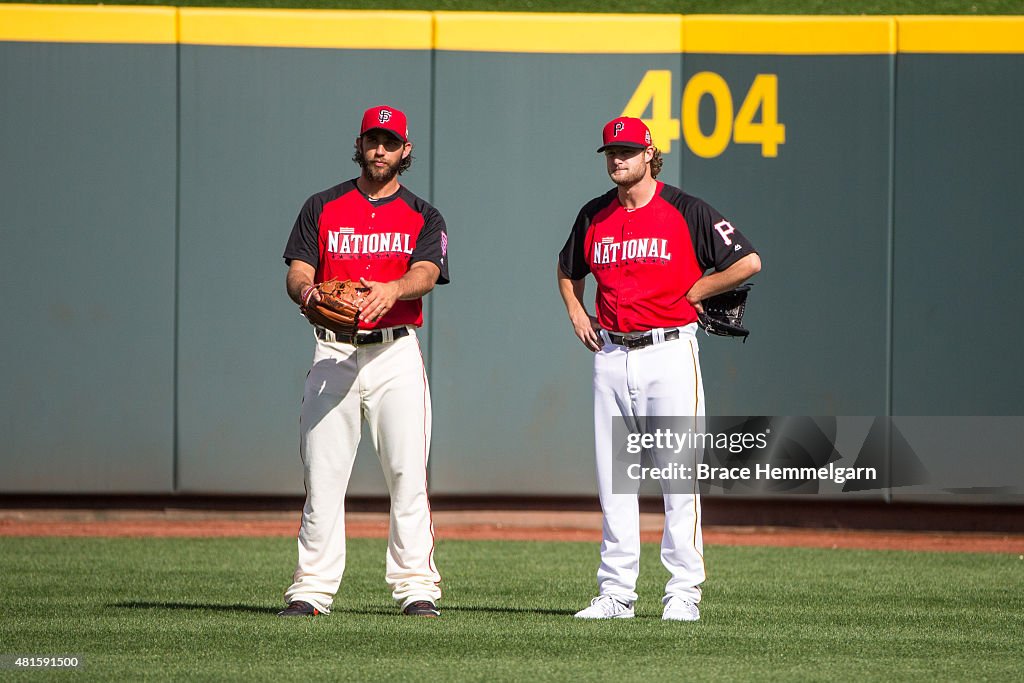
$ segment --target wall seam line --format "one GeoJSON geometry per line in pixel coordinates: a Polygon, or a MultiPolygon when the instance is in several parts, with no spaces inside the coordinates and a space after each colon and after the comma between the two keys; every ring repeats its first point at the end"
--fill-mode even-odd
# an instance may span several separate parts
{"type": "MultiPolygon", "coordinates": [[[[435,145],[437,113],[436,108],[436,85],[437,81],[436,62],[437,19],[436,12],[431,12],[431,24],[430,75],[429,107],[430,119],[428,138],[430,148],[429,177],[428,190],[431,205],[436,207],[435,188],[437,150],[435,145]]],[[[427,381],[429,386],[433,374],[435,342],[434,332],[436,328],[434,324],[435,308],[434,297],[430,296],[427,301],[428,315],[426,322],[427,333],[429,341],[427,353],[427,381]]],[[[429,457],[431,448],[429,446],[426,468],[427,472],[428,492],[433,459],[429,457]]],[[[431,446],[434,441],[431,437],[431,446]]]]}
{"type": "Polygon", "coordinates": [[[172,493],[177,494],[180,489],[180,418],[179,411],[180,389],[180,294],[181,274],[180,270],[181,234],[181,217],[182,157],[181,146],[182,142],[181,109],[182,86],[181,81],[181,10],[175,10],[175,30],[176,34],[175,57],[176,82],[175,89],[175,192],[174,233],[175,237],[174,260],[173,366],[172,455],[172,493]]]}
{"type": "MultiPolygon", "coordinates": [[[[899,36],[899,22],[893,17],[892,24],[894,50],[889,56],[889,127],[888,136],[889,148],[888,181],[887,270],[886,346],[885,377],[886,390],[885,410],[891,424],[893,413],[894,379],[894,329],[895,283],[896,175],[896,138],[897,82],[898,74],[897,63],[899,36]]],[[[892,452],[892,426],[887,431],[887,440],[886,455],[889,487],[885,488],[884,499],[887,504],[892,504],[892,493],[891,486],[893,473],[892,452]]]]}

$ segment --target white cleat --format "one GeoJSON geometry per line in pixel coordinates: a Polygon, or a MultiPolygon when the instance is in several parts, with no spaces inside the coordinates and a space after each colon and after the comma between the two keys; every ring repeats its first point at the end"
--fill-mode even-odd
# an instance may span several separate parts
{"type": "Polygon", "coordinates": [[[610,619],[631,618],[635,617],[633,603],[624,603],[608,595],[603,595],[597,597],[592,600],[590,606],[576,613],[574,617],[582,619],[610,619]]]}
{"type": "Polygon", "coordinates": [[[672,596],[665,605],[662,618],[664,620],[685,621],[694,622],[700,619],[699,609],[695,603],[682,597],[672,596]]]}

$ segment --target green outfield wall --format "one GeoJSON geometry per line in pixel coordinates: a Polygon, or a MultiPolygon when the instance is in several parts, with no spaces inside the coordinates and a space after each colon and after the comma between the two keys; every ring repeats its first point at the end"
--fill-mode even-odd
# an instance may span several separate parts
{"type": "MultiPolygon", "coordinates": [[[[143,44],[128,44],[118,40],[83,43],[56,43],[33,40],[0,42],[0,246],[7,262],[3,276],[2,406],[3,444],[0,456],[0,486],[4,491],[161,492],[172,490],[174,465],[176,248],[177,56],[174,9],[141,11],[136,21],[143,44]]],[[[7,8],[0,8],[0,35],[12,30],[12,18],[7,8]]]]}
{"type": "MultiPolygon", "coordinates": [[[[403,182],[440,209],[450,227],[453,282],[429,296],[422,335],[434,399],[433,491],[440,494],[593,495],[591,359],[573,335],[554,284],[555,257],[581,204],[609,187],[597,149],[601,124],[620,113],[645,118],[666,158],[662,179],[706,199],[752,239],[764,259],[746,315],[754,334],[747,345],[700,337],[708,411],[716,415],[1023,415],[1024,401],[1013,345],[1023,326],[1014,259],[1024,248],[1024,224],[1012,204],[1024,173],[1024,18],[757,17],[240,10],[0,5],[0,241],[6,254],[3,426],[0,492],[302,493],[296,419],[313,336],[284,294],[283,244],[305,197],[356,174],[350,155],[361,110],[385,101],[409,113],[415,159],[403,182]]],[[[371,449],[362,446],[350,493],[372,495],[386,491],[371,449]]],[[[915,490],[966,502],[1007,502],[999,491],[970,496],[915,490]]],[[[971,453],[992,468],[1018,460],[1018,452],[971,453]]],[[[927,456],[946,463],[960,455],[938,449],[927,456]]],[[[895,488],[865,495],[885,500],[901,497],[895,488]]]]}

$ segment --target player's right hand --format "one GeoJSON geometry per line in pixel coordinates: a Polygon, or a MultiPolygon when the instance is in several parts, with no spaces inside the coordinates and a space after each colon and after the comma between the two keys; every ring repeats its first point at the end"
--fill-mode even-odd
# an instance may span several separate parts
{"type": "Polygon", "coordinates": [[[599,334],[600,328],[597,318],[588,314],[584,311],[582,311],[571,318],[575,334],[584,345],[591,351],[596,353],[601,350],[603,343],[599,334]]]}

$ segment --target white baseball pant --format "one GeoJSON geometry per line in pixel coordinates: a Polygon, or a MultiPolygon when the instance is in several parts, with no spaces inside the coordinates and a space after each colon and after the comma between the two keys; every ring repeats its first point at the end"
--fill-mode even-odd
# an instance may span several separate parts
{"type": "Polygon", "coordinates": [[[313,363],[306,380],[300,418],[300,449],[307,495],[298,536],[298,562],[291,585],[285,593],[285,602],[306,601],[328,614],[344,573],[346,556],[345,521],[345,496],[361,435],[361,416],[365,416],[390,494],[391,506],[385,580],[402,608],[416,600],[436,601],[441,597],[440,576],[433,562],[434,538],[427,489],[427,465],[431,428],[431,405],[425,369],[413,327],[409,335],[390,343],[360,346],[317,340],[313,363]]]}
{"type": "MultiPolygon", "coordinates": [[[[633,350],[612,343],[603,331],[604,347],[595,355],[594,382],[595,449],[600,501],[603,512],[603,538],[598,576],[599,593],[628,601],[637,600],[636,585],[639,572],[640,544],[639,501],[636,493],[613,493],[613,460],[615,448],[612,431],[614,420],[636,426],[644,416],[703,416],[705,409],[696,332],[697,324],[680,327],[680,338],[633,350]]],[[[671,575],[663,602],[675,595],[697,603],[700,599],[700,585],[705,579],[699,498],[694,477],[692,493],[664,493],[665,519],[660,558],[671,575]]],[[[663,330],[655,330],[656,339],[663,338],[663,330]]],[[[677,492],[682,482],[672,482],[677,492]]],[[[662,481],[663,490],[669,485],[662,481]]]]}

